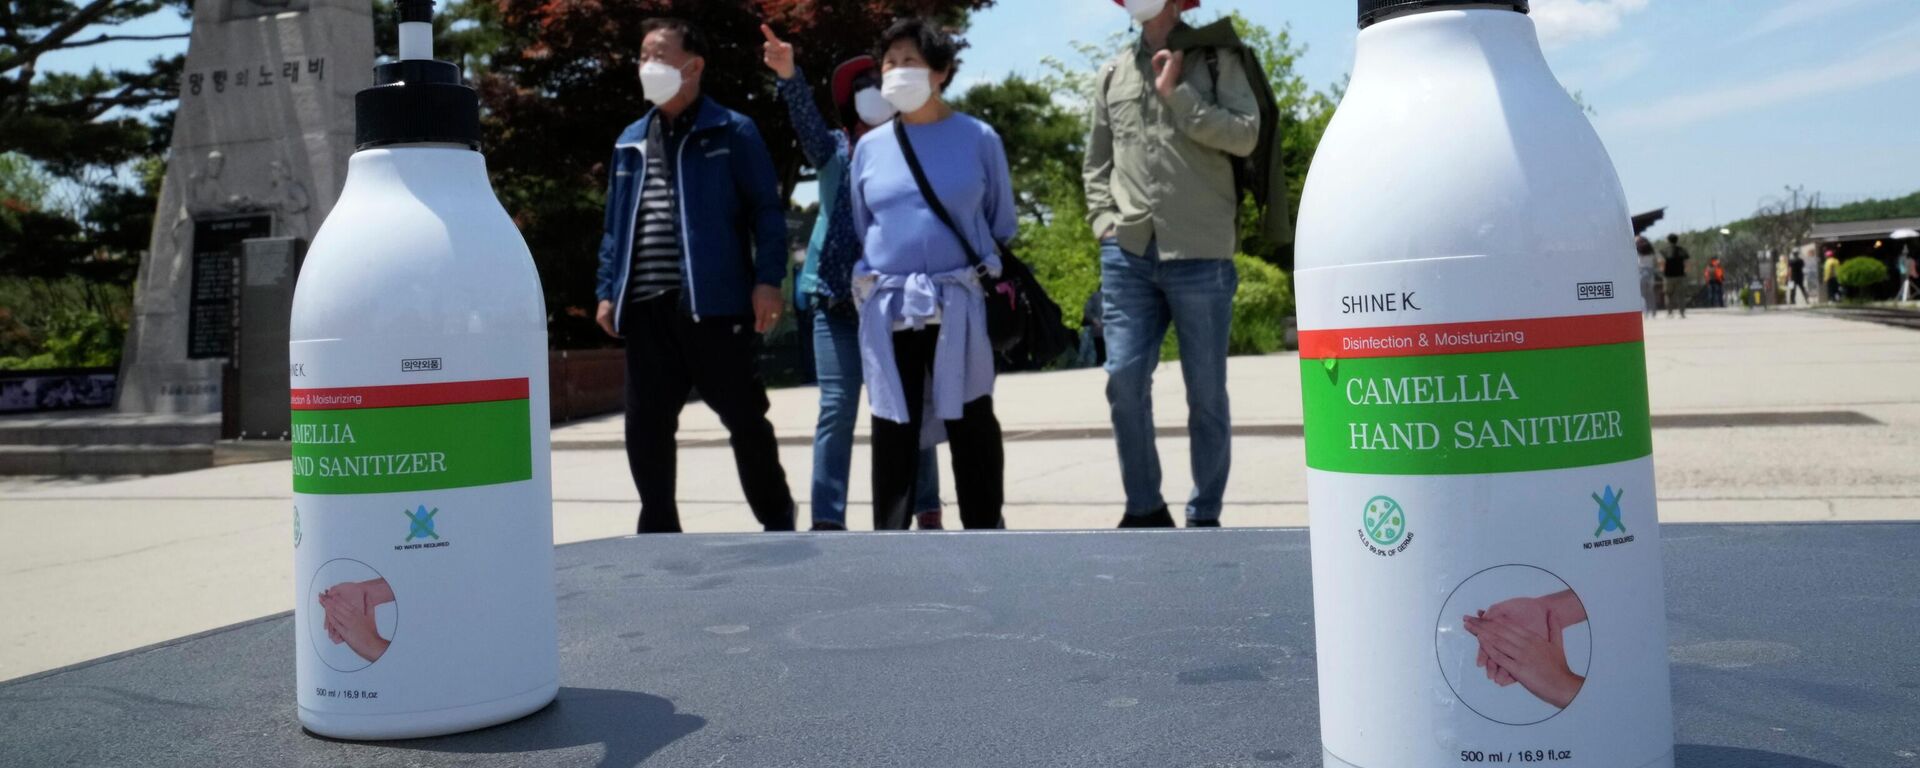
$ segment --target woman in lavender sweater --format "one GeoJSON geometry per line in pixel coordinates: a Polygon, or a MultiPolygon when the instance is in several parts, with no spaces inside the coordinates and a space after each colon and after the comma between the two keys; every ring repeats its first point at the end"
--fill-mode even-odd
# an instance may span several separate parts
{"type": "Polygon", "coordinates": [[[855,229],[861,233],[865,256],[855,267],[854,291],[860,303],[861,354],[873,412],[872,447],[876,530],[905,529],[910,519],[917,484],[915,466],[919,448],[937,441],[942,427],[950,447],[961,522],[969,529],[1003,527],[1004,461],[1001,429],[993,410],[994,359],[986,329],[984,295],[968,248],[991,274],[1000,271],[999,245],[1012,239],[1017,230],[1009,169],[1002,142],[989,125],[949,108],[939,94],[955,75],[958,46],[950,36],[923,20],[902,20],[885,32],[880,47],[884,95],[898,110],[907,135],[938,198],[961,232],[950,230],[927,203],[909,167],[894,125],[879,127],[859,140],[850,175],[855,229]]]}
{"type": "MultiPolygon", "coordinates": [[[[852,269],[861,257],[861,237],[853,225],[848,178],[854,141],[876,127],[889,124],[896,111],[881,98],[879,64],[870,54],[844,61],[832,74],[832,96],[845,130],[831,129],[815,105],[813,93],[796,62],[793,46],[779,38],[769,25],[762,25],[765,64],[777,74],[777,92],[785,102],[808,164],[819,171],[821,210],[795,290],[795,309],[811,315],[816,376],[821,404],[814,445],[811,502],[814,531],[846,531],[850,469],[863,375],[851,284],[852,269]]],[[[917,469],[916,519],[922,529],[943,529],[936,450],[922,450],[917,469]]]]}

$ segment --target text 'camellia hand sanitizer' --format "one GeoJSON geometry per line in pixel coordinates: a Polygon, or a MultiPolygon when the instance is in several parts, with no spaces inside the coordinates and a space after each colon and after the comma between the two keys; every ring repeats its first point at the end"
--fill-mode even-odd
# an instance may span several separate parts
{"type": "Polygon", "coordinates": [[[1673,765],[1673,730],[1645,361],[1633,236],[1621,186],[1596,132],[1548,68],[1524,1],[1363,0],[1353,81],[1313,160],[1299,220],[1297,273],[1322,735],[1327,766],[1398,768],[1521,763],[1618,768],[1673,765]]]}
{"type": "Polygon", "coordinates": [[[502,723],[542,708],[557,695],[558,667],[553,569],[546,319],[539,279],[527,246],[491,190],[479,144],[478,101],[454,65],[431,59],[431,0],[400,0],[400,60],[376,67],[376,85],[357,95],[357,144],[341,198],[320,229],[300,273],[291,322],[291,388],[295,545],[297,700],[301,724],[321,735],[353,739],[412,738],[457,732],[502,723]]]}

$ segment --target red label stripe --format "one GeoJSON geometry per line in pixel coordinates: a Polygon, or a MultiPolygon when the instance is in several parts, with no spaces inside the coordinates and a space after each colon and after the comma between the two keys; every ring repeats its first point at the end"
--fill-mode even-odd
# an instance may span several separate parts
{"type": "Polygon", "coordinates": [[[479,381],[317,389],[292,389],[291,394],[291,409],[298,411],[410,407],[477,403],[528,399],[530,395],[528,378],[479,381]]]}
{"type": "Polygon", "coordinates": [[[1300,338],[1301,356],[1306,359],[1340,359],[1468,354],[1565,348],[1638,342],[1644,339],[1641,313],[1631,312],[1617,314],[1336,330],[1302,331],[1300,338]]]}

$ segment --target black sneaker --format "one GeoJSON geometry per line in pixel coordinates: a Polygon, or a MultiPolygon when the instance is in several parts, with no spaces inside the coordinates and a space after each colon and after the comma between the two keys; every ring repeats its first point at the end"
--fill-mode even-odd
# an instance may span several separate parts
{"type": "Polygon", "coordinates": [[[1187,521],[1186,528],[1220,528],[1221,526],[1219,519],[1207,520],[1193,520],[1191,519],[1187,521]]]}
{"type": "Polygon", "coordinates": [[[825,521],[816,521],[811,528],[812,532],[843,532],[847,530],[844,524],[825,521]]]}
{"type": "Polygon", "coordinates": [[[1149,512],[1136,515],[1130,514],[1125,516],[1118,527],[1122,529],[1141,528],[1176,528],[1177,526],[1167,507],[1163,505],[1149,512]]]}

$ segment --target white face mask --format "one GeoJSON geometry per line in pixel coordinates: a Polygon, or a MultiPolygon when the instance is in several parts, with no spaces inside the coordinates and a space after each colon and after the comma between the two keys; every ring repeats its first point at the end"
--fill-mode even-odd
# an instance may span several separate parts
{"type": "Polygon", "coordinates": [[[896,110],[880,92],[878,88],[868,87],[857,92],[853,99],[855,109],[862,122],[871,127],[877,127],[892,119],[896,114],[896,110]]]}
{"type": "Polygon", "coordinates": [[[668,102],[680,92],[684,82],[683,67],[678,68],[659,61],[647,61],[639,69],[639,75],[643,88],[644,98],[657,105],[668,102]]]}
{"type": "Polygon", "coordinates": [[[931,99],[933,92],[930,81],[931,70],[924,68],[897,68],[885,73],[883,79],[882,94],[885,100],[902,113],[911,113],[920,109],[931,99]]]}
{"type": "Polygon", "coordinates": [[[1128,11],[1137,22],[1144,23],[1160,15],[1167,4],[1167,0],[1125,0],[1125,6],[1128,11]]]}

